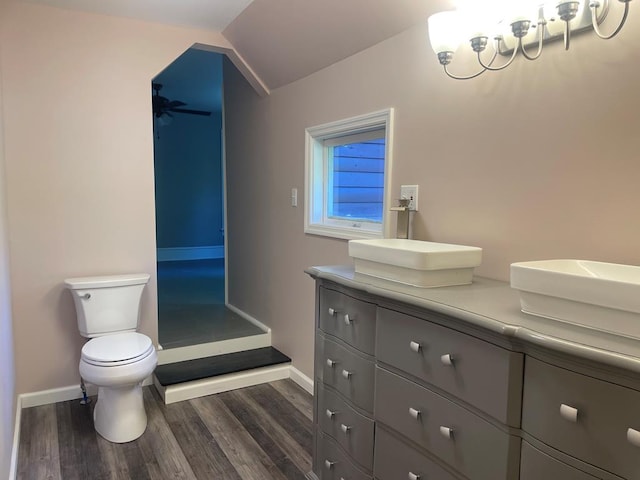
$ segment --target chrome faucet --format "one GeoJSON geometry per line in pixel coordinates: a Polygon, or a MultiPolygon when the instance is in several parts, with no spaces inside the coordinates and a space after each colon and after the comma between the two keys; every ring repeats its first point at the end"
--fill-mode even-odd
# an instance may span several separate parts
{"type": "Polygon", "coordinates": [[[410,200],[403,198],[399,200],[399,206],[393,207],[389,210],[398,212],[397,225],[397,229],[396,238],[401,239],[409,239],[410,213],[411,211],[409,206],[410,200]]]}

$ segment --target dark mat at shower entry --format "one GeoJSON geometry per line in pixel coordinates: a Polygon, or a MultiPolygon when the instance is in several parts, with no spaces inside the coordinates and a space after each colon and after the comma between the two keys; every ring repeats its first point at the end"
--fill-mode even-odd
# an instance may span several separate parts
{"type": "Polygon", "coordinates": [[[154,373],[159,383],[163,386],[167,386],[207,378],[264,367],[292,362],[290,358],[273,347],[261,348],[203,358],[162,365],[158,366],[154,373]]]}

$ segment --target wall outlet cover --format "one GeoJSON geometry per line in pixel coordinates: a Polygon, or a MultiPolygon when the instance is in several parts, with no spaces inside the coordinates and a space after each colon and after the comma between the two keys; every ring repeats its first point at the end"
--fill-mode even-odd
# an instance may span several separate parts
{"type": "Polygon", "coordinates": [[[410,199],[409,205],[409,209],[414,211],[418,211],[418,192],[419,188],[418,185],[401,185],[400,196],[401,199],[410,199]]]}

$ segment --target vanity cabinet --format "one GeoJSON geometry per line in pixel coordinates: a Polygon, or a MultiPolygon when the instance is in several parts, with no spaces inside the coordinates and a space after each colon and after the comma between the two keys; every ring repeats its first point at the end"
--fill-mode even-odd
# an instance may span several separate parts
{"type": "Polygon", "coordinates": [[[522,428],[540,441],[556,449],[630,480],[640,480],[640,392],[605,381],[568,370],[528,357],[526,363],[522,428]]]}
{"type": "Polygon", "coordinates": [[[321,287],[318,296],[318,315],[316,340],[315,393],[314,423],[315,439],[314,471],[321,480],[364,480],[373,478],[374,436],[374,394],[375,372],[375,305],[338,291],[321,287]]]}
{"type": "Polygon", "coordinates": [[[314,473],[320,480],[595,480],[640,480],[640,374],[616,367],[604,366],[591,359],[518,340],[509,335],[469,324],[464,318],[398,300],[397,296],[372,293],[328,280],[317,278],[314,431],[314,473]]]}
{"type": "Polygon", "coordinates": [[[501,422],[519,428],[520,420],[523,354],[510,351],[474,337],[430,322],[428,312],[421,318],[380,307],[377,311],[377,333],[376,358],[379,363],[394,367],[426,383],[443,390],[454,397],[485,412],[501,422]]]}
{"type": "Polygon", "coordinates": [[[550,456],[545,454],[524,441],[522,447],[520,473],[520,480],[539,480],[543,479],[552,480],[558,479],[565,480],[591,480],[602,479],[602,477],[593,476],[570,466],[550,456]]]}
{"type": "MultiPolygon", "coordinates": [[[[417,446],[429,452],[466,477],[485,480],[516,479],[519,460],[520,438],[509,434],[472,412],[460,406],[447,398],[401,376],[377,367],[376,374],[376,407],[375,416],[376,422],[387,426],[417,446]]],[[[376,444],[376,456],[380,445],[376,444]]]]}

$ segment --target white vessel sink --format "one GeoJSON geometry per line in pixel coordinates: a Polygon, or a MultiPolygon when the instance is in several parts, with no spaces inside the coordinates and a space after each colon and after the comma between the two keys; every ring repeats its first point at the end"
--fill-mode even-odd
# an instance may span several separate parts
{"type": "Polygon", "coordinates": [[[640,267],[583,260],[562,259],[514,263],[511,266],[511,286],[519,291],[522,311],[526,313],[585,326],[621,335],[640,338],[640,267]]]}
{"type": "Polygon", "coordinates": [[[355,270],[357,274],[424,288],[468,284],[472,282],[473,268],[481,264],[482,248],[449,244],[403,239],[374,239],[370,240],[349,240],[349,255],[354,258],[355,270]]]}

